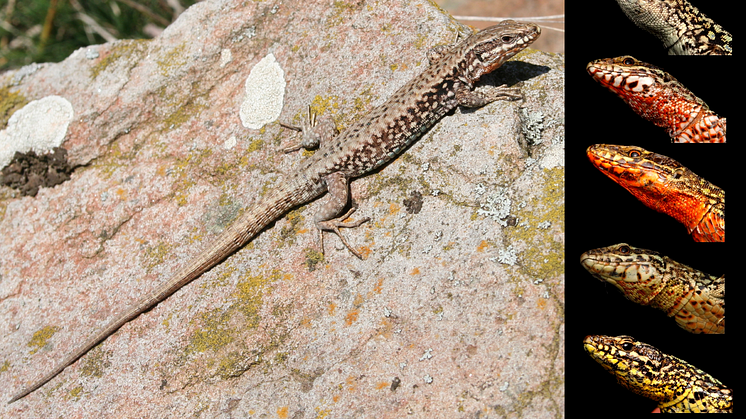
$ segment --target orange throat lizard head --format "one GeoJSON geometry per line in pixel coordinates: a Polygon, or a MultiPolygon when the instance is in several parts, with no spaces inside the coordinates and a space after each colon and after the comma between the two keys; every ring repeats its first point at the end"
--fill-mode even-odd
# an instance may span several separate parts
{"type": "Polygon", "coordinates": [[[634,146],[626,146],[597,144],[587,148],[587,154],[592,164],[607,176],[623,187],[644,204],[650,208],[668,215],[683,223],[691,233],[701,221],[703,214],[707,214],[713,203],[700,199],[692,185],[703,182],[699,177],[674,159],[634,146]]]}
{"type": "Polygon", "coordinates": [[[587,154],[592,164],[604,174],[626,189],[639,200],[652,209],[663,212],[660,205],[665,202],[667,195],[671,192],[670,181],[676,177],[676,170],[683,168],[678,162],[665,156],[650,152],[639,147],[597,144],[587,148],[587,154]]]}

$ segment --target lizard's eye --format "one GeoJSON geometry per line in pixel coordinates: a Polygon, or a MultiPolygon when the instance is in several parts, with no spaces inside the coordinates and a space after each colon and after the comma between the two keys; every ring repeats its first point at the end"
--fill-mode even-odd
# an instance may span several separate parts
{"type": "Polygon", "coordinates": [[[631,350],[633,346],[632,343],[626,342],[622,344],[622,349],[626,351],[630,351],[631,350]]]}
{"type": "Polygon", "coordinates": [[[640,152],[636,150],[633,150],[629,152],[629,156],[634,158],[635,157],[640,157],[641,155],[641,153],[640,152]]]}
{"type": "Polygon", "coordinates": [[[618,248],[619,253],[625,254],[629,254],[630,250],[631,249],[627,246],[620,246],[619,250],[618,248]]]}
{"type": "Polygon", "coordinates": [[[633,65],[634,63],[634,59],[630,57],[628,57],[624,59],[623,63],[626,65],[633,65]]]}
{"type": "Polygon", "coordinates": [[[502,42],[507,43],[512,41],[513,37],[508,35],[505,35],[501,37],[502,42]]]}

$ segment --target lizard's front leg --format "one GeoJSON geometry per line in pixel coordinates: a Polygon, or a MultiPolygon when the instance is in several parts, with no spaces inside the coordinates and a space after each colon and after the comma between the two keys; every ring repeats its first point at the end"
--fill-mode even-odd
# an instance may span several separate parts
{"type": "Polygon", "coordinates": [[[460,106],[475,108],[484,106],[498,100],[518,100],[523,98],[519,87],[508,87],[507,85],[495,86],[485,86],[478,90],[473,90],[470,86],[460,81],[456,87],[456,94],[455,98],[460,106]]]}
{"type": "MultiPolygon", "coordinates": [[[[353,222],[343,222],[358,209],[353,205],[345,214],[340,216],[349,202],[349,178],[340,172],[335,172],[323,177],[326,184],[329,197],[313,220],[320,232],[321,251],[324,252],[323,231],[331,231],[338,235],[345,246],[356,256],[362,260],[362,255],[350,245],[338,229],[356,227],[370,220],[366,218],[353,222]]],[[[309,105],[308,120],[303,122],[301,128],[282,123],[279,125],[302,133],[301,140],[283,150],[287,153],[298,150],[302,148],[309,149],[317,148],[322,141],[327,141],[332,138],[338,133],[331,118],[318,118],[309,105]]]]}

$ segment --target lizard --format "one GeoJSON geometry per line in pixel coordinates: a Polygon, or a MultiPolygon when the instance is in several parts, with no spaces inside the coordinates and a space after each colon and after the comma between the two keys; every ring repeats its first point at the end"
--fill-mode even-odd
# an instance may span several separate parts
{"type": "Polygon", "coordinates": [[[679,326],[690,333],[725,334],[725,275],[718,277],[710,275],[675,261],[654,251],[634,247],[624,243],[591,250],[581,254],[581,264],[596,278],[611,284],[620,290],[630,301],[662,310],[670,317],[674,317],[679,326]]]}
{"type": "Polygon", "coordinates": [[[732,35],[721,26],[701,12],[687,0],[616,0],[625,14],[635,25],[657,37],[668,51],[669,55],[732,55],[732,35]]]}
{"type": "Polygon", "coordinates": [[[666,214],[683,223],[694,240],[698,242],[724,242],[724,190],[700,177],[674,159],[634,146],[596,144],[587,148],[587,155],[593,165],[603,173],[627,190],[647,207],[666,214]]]}
{"type": "Polygon", "coordinates": [[[720,118],[709,108],[705,102],[694,94],[672,76],[658,67],[638,60],[630,56],[601,59],[590,62],[586,68],[588,72],[595,80],[625,101],[638,115],[660,127],[665,128],[673,143],[726,143],[726,118],[720,118]]]}
{"type": "Polygon", "coordinates": [[[591,335],[584,338],[584,350],[615,377],[620,385],[635,393],[658,402],[661,413],[733,413],[733,391],[715,378],[683,360],[667,354],[648,344],[640,342],[629,336],[615,336],[591,335]]]}
{"type": "Polygon", "coordinates": [[[477,90],[475,84],[483,76],[495,70],[538,38],[541,31],[538,25],[507,20],[473,34],[452,46],[435,47],[428,54],[429,64],[423,72],[402,86],[386,101],[331,139],[328,123],[322,123],[311,114],[303,124],[300,146],[288,147],[286,151],[302,148],[318,147],[315,153],[301,163],[292,175],[261,201],[246,211],[193,259],[178,269],[166,280],[102,329],[90,337],[51,371],[14,395],[8,403],[19,400],[45,384],[125,324],[151,308],[240,249],[266,227],[291,209],[314,200],[328,192],[329,197],[315,216],[314,223],[320,232],[330,231],[338,235],[346,247],[356,256],[362,258],[345,239],[339,229],[356,227],[369,220],[364,218],[354,222],[344,222],[357,209],[354,205],[344,214],[349,204],[349,184],[352,179],[364,176],[393,160],[449,112],[457,107],[481,107],[497,100],[516,100],[522,98],[519,87],[485,86],[477,90]]]}

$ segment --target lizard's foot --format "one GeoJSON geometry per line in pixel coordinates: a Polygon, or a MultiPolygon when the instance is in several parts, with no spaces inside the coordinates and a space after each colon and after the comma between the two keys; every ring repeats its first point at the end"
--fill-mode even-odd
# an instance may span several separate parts
{"type": "Polygon", "coordinates": [[[338,133],[332,120],[328,117],[318,118],[316,113],[312,111],[309,105],[308,112],[308,119],[303,121],[301,127],[291,125],[280,122],[280,126],[302,133],[302,139],[298,142],[287,147],[282,150],[286,153],[296,151],[302,148],[307,149],[313,149],[318,148],[322,140],[334,137],[338,133]]]}
{"type": "Polygon", "coordinates": [[[352,247],[341,233],[340,228],[352,228],[357,227],[370,220],[370,218],[366,217],[353,222],[342,222],[355,212],[357,208],[353,206],[347,213],[340,217],[331,220],[315,222],[320,230],[322,255],[324,252],[323,235],[323,231],[330,231],[335,233],[341,240],[344,245],[356,256],[361,259],[363,259],[362,255],[352,247]]]}

